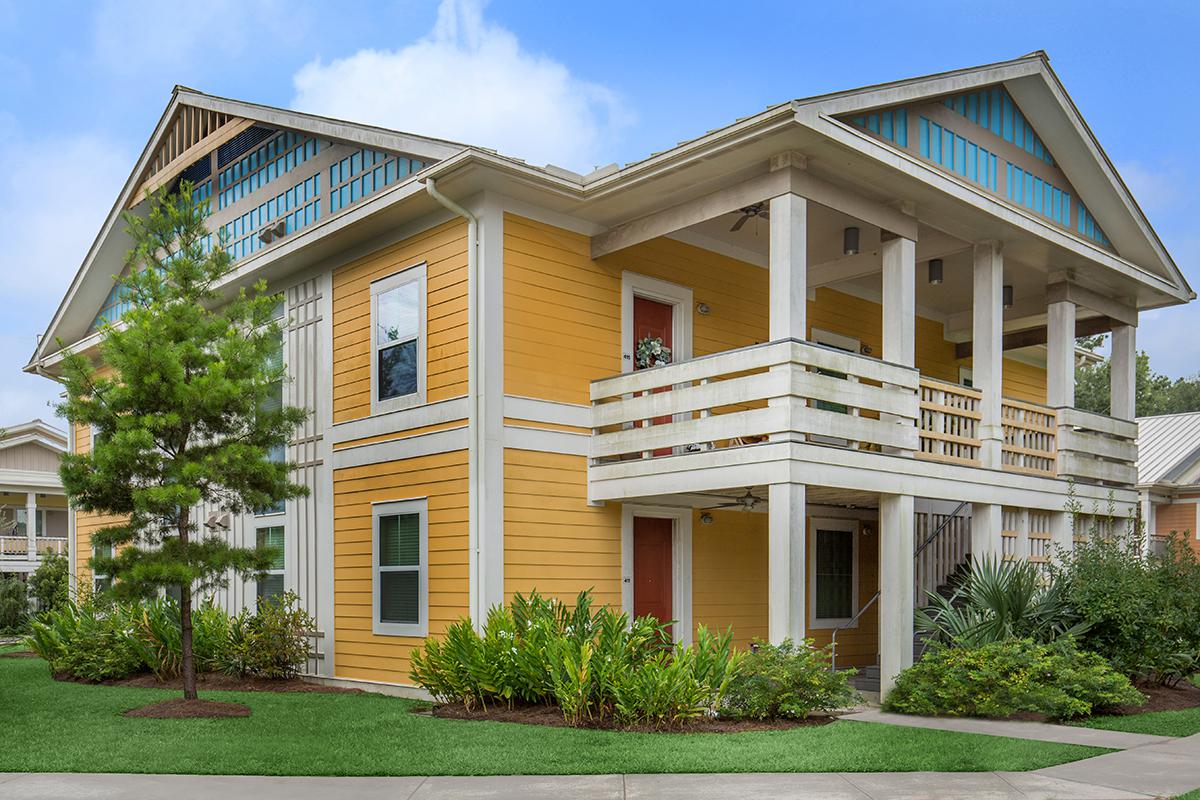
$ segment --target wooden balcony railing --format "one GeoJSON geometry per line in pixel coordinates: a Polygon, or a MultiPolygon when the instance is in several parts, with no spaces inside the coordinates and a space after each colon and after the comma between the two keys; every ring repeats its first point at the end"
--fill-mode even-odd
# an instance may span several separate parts
{"type": "Polygon", "coordinates": [[[923,376],[920,380],[920,447],[918,457],[928,460],[979,467],[979,450],[978,427],[981,416],[979,409],[982,396],[979,390],[929,378],[923,376]]]}
{"type": "Polygon", "coordinates": [[[1054,477],[1057,472],[1057,449],[1056,445],[1057,417],[1055,409],[1019,400],[1003,399],[1001,412],[1004,442],[1002,446],[1002,466],[1005,470],[1049,477],[1054,477]]]}
{"type": "MultiPolygon", "coordinates": [[[[28,554],[28,540],[26,536],[5,535],[0,537],[0,557],[9,558],[25,558],[28,554]]],[[[36,552],[39,556],[51,552],[64,555],[67,551],[67,539],[63,537],[39,537],[34,539],[36,552]]]]}
{"type": "Polygon", "coordinates": [[[1058,409],[1058,447],[1057,470],[1059,476],[1121,485],[1136,485],[1137,423],[1072,408],[1058,409]]]}

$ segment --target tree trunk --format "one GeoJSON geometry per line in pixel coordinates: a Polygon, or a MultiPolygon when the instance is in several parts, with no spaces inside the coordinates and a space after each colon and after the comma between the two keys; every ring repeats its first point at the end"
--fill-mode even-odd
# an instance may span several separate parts
{"type": "MultiPolygon", "coordinates": [[[[197,680],[193,652],[192,599],[192,586],[190,582],[180,585],[181,642],[184,700],[197,699],[197,680]]],[[[181,548],[186,555],[188,541],[189,509],[182,509],[178,521],[178,532],[181,548]]]]}

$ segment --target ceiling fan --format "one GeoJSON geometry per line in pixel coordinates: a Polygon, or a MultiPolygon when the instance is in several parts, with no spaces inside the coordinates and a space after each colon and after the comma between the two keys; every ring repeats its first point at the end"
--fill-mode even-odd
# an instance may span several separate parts
{"type": "Polygon", "coordinates": [[[742,216],[733,225],[730,229],[731,232],[735,232],[741,229],[748,220],[754,217],[758,217],[764,220],[769,220],[769,213],[766,202],[759,202],[740,209],[742,216]]]}
{"type": "Polygon", "coordinates": [[[751,488],[748,487],[745,494],[739,497],[734,498],[730,498],[731,502],[719,504],[702,510],[713,510],[729,508],[736,508],[743,511],[752,511],[761,503],[767,502],[765,499],[754,495],[751,488]]]}

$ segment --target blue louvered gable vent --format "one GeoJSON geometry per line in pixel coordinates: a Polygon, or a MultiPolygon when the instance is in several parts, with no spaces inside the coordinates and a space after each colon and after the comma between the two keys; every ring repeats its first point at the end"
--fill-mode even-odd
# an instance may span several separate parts
{"type": "Polygon", "coordinates": [[[902,109],[889,110],[858,115],[850,119],[854,124],[902,147],[908,147],[907,109],[902,109]]]}
{"type": "Polygon", "coordinates": [[[1055,162],[1050,153],[1008,93],[1003,87],[998,86],[974,92],[955,95],[942,100],[945,106],[1048,164],[1054,166],[1055,162]]]}

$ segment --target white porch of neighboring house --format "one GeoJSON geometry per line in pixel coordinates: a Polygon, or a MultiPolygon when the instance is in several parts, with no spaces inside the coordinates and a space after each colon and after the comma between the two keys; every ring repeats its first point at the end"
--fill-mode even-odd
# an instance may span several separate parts
{"type": "Polygon", "coordinates": [[[35,571],[46,553],[68,554],[69,546],[69,519],[67,499],[57,472],[59,457],[66,447],[66,436],[38,419],[28,423],[6,428],[0,442],[0,573],[27,573],[35,571]]]}
{"type": "Polygon", "coordinates": [[[886,203],[810,172],[805,157],[787,153],[771,158],[769,171],[760,177],[628,223],[593,239],[593,258],[606,255],[661,235],[729,254],[737,247],[769,271],[769,342],[593,381],[589,500],[643,506],[704,508],[716,496],[759,491],[769,526],[769,636],[772,641],[804,638],[811,505],[874,509],[878,518],[879,658],[883,692],[913,658],[913,604],[921,588],[935,588],[966,552],[1046,560],[1052,543],[1072,546],[1070,518],[1065,509],[1071,490],[1085,509],[1115,501],[1115,512],[1123,517],[1136,506],[1136,430],[1132,375],[1137,307],[1097,293],[1058,266],[1076,257],[1030,241],[1031,234],[1015,229],[1008,232],[968,211],[948,212],[944,224],[934,228],[903,203],[886,203]],[[869,354],[810,340],[808,305],[819,285],[874,299],[882,306],[882,353],[869,354]],[[1074,409],[1075,337],[1103,330],[1113,333],[1112,417],[1074,409]],[[970,386],[935,380],[917,371],[917,310],[943,320],[946,340],[956,341],[958,358],[973,357],[970,386]],[[1006,398],[1002,392],[1005,351],[1030,352],[1046,360],[1046,404],[1006,398]],[[952,503],[971,523],[967,545],[917,533],[918,505],[952,503]],[[769,210],[769,235],[752,250],[725,235],[737,213],[758,203],[769,210]],[[924,265],[941,259],[945,276],[932,288],[924,265]],[[857,246],[842,248],[848,229],[855,229],[857,246]]]}

